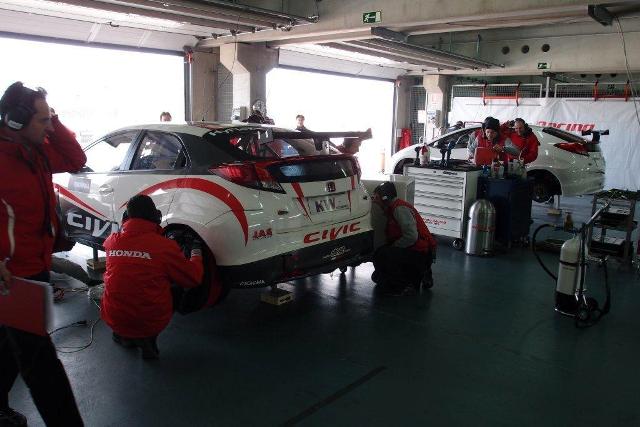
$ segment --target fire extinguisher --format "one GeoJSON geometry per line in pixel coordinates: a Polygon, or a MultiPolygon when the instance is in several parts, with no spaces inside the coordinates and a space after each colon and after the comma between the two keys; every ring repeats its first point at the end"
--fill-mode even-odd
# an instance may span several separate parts
{"type": "Polygon", "coordinates": [[[411,143],[412,141],[412,133],[410,128],[404,128],[402,129],[401,130],[401,135],[398,142],[398,150],[401,150],[412,145],[411,143]]]}

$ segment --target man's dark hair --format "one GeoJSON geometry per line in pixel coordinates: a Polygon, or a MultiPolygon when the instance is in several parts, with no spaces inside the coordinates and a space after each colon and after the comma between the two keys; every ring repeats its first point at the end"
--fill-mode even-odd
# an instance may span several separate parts
{"type": "MultiPolygon", "coordinates": [[[[10,85],[6,90],[0,100],[0,126],[5,126],[5,115],[9,112],[15,111],[21,109],[26,109],[25,114],[33,114],[35,110],[35,103],[37,99],[46,99],[47,92],[43,88],[38,88],[35,90],[24,86],[22,82],[18,81],[10,85]]],[[[22,124],[26,125],[29,123],[24,123],[22,124]]]]}
{"type": "Polygon", "coordinates": [[[152,199],[146,195],[139,194],[139,195],[134,196],[127,202],[127,214],[128,218],[137,218],[147,220],[159,224],[161,223],[162,214],[156,207],[152,199]]]}
{"type": "Polygon", "coordinates": [[[296,115],[296,120],[300,118],[302,118],[304,121],[305,117],[305,116],[301,114],[297,114],[299,115],[296,115]]]}
{"type": "Polygon", "coordinates": [[[500,126],[500,124],[499,120],[493,117],[489,116],[484,121],[482,126],[485,130],[487,129],[491,129],[497,132],[499,132],[500,126]]]}

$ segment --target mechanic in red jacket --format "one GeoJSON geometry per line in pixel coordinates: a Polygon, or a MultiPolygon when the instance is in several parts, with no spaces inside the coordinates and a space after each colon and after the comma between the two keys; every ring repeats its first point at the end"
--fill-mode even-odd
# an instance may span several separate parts
{"type": "Polygon", "coordinates": [[[144,359],[157,359],[159,355],[156,339],[160,332],[166,328],[173,314],[173,305],[171,289],[172,282],[185,288],[198,286],[203,279],[202,243],[195,240],[192,247],[190,259],[186,259],[177,243],[163,236],[161,226],[161,213],[156,208],[151,198],[145,195],[135,195],[127,204],[127,218],[123,224],[123,230],[108,237],[104,243],[106,255],[106,271],[104,275],[105,288],[101,306],[101,315],[106,324],[113,330],[113,338],[115,342],[126,347],[140,346],[144,359]]]}
{"type": "MultiPolygon", "coordinates": [[[[56,115],[52,116],[46,100],[46,91],[28,89],[17,81],[6,90],[0,101],[0,278],[6,283],[14,276],[48,282],[54,239],[60,228],[56,213],[56,200],[52,184],[52,173],[79,171],[86,161],[85,155],[72,133],[62,125],[56,115]]],[[[26,425],[26,418],[8,407],[8,394],[19,372],[28,386],[35,403],[46,425],[78,426],[83,424],[67,377],[49,336],[42,337],[0,325],[0,425],[26,425]]]]}
{"type": "Polygon", "coordinates": [[[373,202],[379,205],[383,210],[387,219],[385,231],[387,243],[376,250],[373,260],[375,270],[371,279],[378,284],[384,292],[394,295],[413,295],[419,288],[421,283],[426,288],[431,288],[433,284],[431,265],[433,261],[437,244],[417,210],[409,203],[397,197],[397,192],[393,183],[385,181],[373,190],[373,202]]]}
{"type": "Polygon", "coordinates": [[[507,154],[503,152],[505,145],[511,143],[508,133],[508,128],[507,124],[501,125],[498,119],[491,117],[487,117],[483,123],[482,128],[473,133],[468,145],[469,157],[471,159],[475,157],[475,148],[491,148],[495,153],[496,158],[501,161],[507,161],[507,154]]]}
{"type": "Polygon", "coordinates": [[[521,158],[524,164],[529,164],[537,159],[539,142],[536,136],[526,122],[521,118],[517,118],[514,120],[513,131],[509,136],[512,142],[521,152],[520,156],[515,156],[507,154],[508,160],[521,158]]]}

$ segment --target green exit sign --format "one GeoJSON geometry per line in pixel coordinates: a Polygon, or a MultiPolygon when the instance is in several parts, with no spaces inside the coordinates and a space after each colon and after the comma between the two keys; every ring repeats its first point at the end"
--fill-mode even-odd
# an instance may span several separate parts
{"type": "Polygon", "coordinates": [[[363,13],[363,23],[377,23],[381,22],[381,11],[375,11],[371,12],[363,13]]]}
{"type": "Polygon", "coordinates": [[[550,67],[550,63],[546,62],[538,62],[537,65],[537,69],[542,70],[548,70],[550,67]]]}

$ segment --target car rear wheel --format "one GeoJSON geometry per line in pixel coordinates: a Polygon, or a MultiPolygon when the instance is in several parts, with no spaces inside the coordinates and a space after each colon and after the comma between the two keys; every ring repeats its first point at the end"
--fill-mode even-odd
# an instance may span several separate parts
{"type": "MultiPolygon", "coordinates": [[[[202,247],[203,257],[204,274],[202,284],[196,287],[188,289],[184,288],[174,288],[172,291],[177,302],[175,310],[182,314],[190,313],[222,302],[228,295],[230,288],[222,283],[219,274],[214,256],[207,246],[202,247]]],[[[174,228],[169,230],[165,231],[165,235],[178,243],[186,257],[190,256],[194,239],[198,237],[196,233],[189,229],[185,228],[174,228]]]]}
{"type": "Polygon", "coordinates": [[[544,203],[552,199],[555,194],[560,194],[560,187],[556,178],[552,175],[548,173],[539,173],[531,175],[534,179],[532,191],[532,198],[535,202],[544,203]]]}

